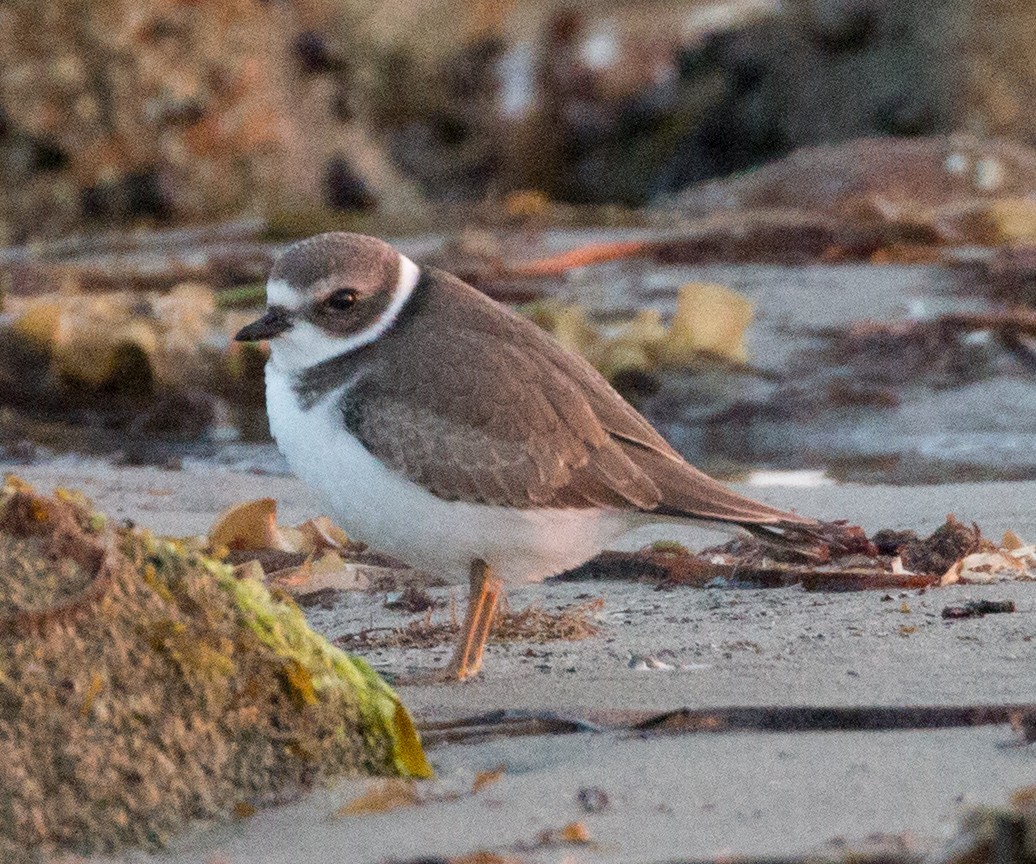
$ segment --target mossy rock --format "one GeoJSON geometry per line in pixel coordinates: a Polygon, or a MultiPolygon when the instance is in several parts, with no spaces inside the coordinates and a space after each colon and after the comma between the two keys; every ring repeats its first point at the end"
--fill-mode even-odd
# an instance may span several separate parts
{"type": "Polygon", "coordinates": [[[335,776],[369,774],[423,777],[431,773],[408,713],[390,688],[362,661],[339,650],[311,630],[290,598],[271,594],[259,580],[237,578],[228,566],[187,547],[130,527],[113,527],[76,494],[41,495],[15,480],[8,480],[0,497],[0,659],[0,860],[32,862],[62,850],[82,854],[112,852],[127,846],[160,847],[169,836],[194,818],[226,818],[291,796],[335,776]]]}

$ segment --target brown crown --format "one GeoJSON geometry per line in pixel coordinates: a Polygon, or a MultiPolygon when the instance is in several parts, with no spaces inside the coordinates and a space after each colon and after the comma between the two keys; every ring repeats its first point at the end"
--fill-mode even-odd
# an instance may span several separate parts
{"type": "Polygon", "coordinates": [[[333,274],[348,274],[355,287],[372,291],[395,284],[398,280],[399,268],[399,254],[390,245],[379,239],[365,235],[343,232],[332,232],[315,236],[291,245],[277,261],[270,275],[271,279],[283,280],[299,291],[305,292],[314,284],[333,274]]]}

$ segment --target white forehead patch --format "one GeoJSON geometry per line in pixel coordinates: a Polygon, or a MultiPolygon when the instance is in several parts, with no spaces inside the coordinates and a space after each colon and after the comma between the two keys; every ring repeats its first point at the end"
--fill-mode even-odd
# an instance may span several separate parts
{"type": "Polygon", "coordinates": [[[279,279],[272,279],[267,282],[266,291],[267,306],[282,306],[290,310],[296,310],[302,305],[304,298],[302,294],[295,289],[286,281],[279,279]]]}
{"type": "MultiPolygon", "coordinates": [[[[270,361],[285,372],[296,373],[327,360],[349,353],[374,341],[391,326],[410,297],[420,277],[420,268],[407,257],[400,255],[400,276],[390,304],[376,321],[362,331],[347,337],[331,336],[308,321],[297,320],[286,334],[270,341],[270,361]]],[[[298,308],[302,298],[291,286],[281,280],[271,280],[267,286],[267,300],[269,305],[282,305],[291,310],[298,308]]]]}

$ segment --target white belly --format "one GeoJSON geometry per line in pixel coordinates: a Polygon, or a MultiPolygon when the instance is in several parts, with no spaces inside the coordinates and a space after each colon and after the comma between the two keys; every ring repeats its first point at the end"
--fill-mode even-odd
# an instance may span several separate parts
{"type": "Polygon", "coordinates": [[[456,582],[466,582],[472,560],[481,558],[507,583],[538,581],[585,562],[641,521],[632,515],[597,509],[559,509],[517,510],[497,506],[444,501],[376,460],[344,427],[337,410],[338,394],[334,392],[308,411],[301,410],[287,376],[270,363],[266,368],[267,403],[272,434],[296,475],[319,492],[332,515],[351,536],[417,567],[456,582]]]}

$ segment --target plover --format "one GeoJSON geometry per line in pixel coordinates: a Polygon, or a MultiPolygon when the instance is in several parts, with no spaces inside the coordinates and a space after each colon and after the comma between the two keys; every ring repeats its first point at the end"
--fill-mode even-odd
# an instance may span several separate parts
{"type": "Polygon", "coordinates": [[[535,582],[582,564],[638,526],[663,521],[693,521],[766,533],[816,524],[811,520],[746,498],[694,468],[582,358],[569,353],[541,329],[448,273],[416,264],[379,239],[350,233],[327,233],[294,244],[277,260],[267,283],[267,313],[235,335],[239,341],[271,340],[265,390],[272,434],[295,474],[321,494],[334,516],[351,535],[414,566],[454,581],[469,581],[471,589],[462,634],[449,665],[435,677],[462,680],[477,673],[503,584],[535,582]]]}

